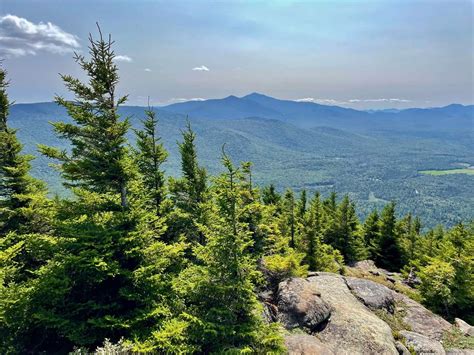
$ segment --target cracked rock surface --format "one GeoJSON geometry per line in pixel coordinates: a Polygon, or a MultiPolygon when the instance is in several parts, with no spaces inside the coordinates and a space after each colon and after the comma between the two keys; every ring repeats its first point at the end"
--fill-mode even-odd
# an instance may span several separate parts
{"type": "Polygon", "coordinates": [[[338,274],[322,272],[314,272],[307,278],[290,278],[280,283],[274,299],[277,319],[291,332],[284,338],[289,354],[330,354],[354,355],[359,354],[399,354],[408,355],[410,349],[417,354],[459,354],[474,355],[473,350],[465,349],[444,349],[441,341],[445,332],[450,331],[453,326],[418,303],[406,296],[394,291],[383,285],[367,279],[343,276],[338,274]],[[403,304],[403,313],[397,313],[407,326],[406,330],[399,331],[396,340],[393,335],[392,330],[388,324],[376,315],[375,311],[386,310],[388,315],[397,309],[396,304],[403,304]]]}

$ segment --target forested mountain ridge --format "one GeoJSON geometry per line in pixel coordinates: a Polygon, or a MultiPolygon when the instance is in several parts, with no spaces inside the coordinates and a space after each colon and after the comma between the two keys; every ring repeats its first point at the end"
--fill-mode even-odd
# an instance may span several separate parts
{"type": "MultiPolygon", "coordinates": [[[[389,201],[396,200],[401,213],[413,212],[422,217],[426,226],[433,226],[439,223],[450,225],[472,217],[474,202],[472,196],[474,189],[474,179],[472,175],[459,174],[441,176],[423,175],[420,171],[451,169],[473,165],[474,140],[472,136],[472,106],[452,105],[444,108],[402,110],[395,117],[378,115],[375,121],[385,121],[387,125],[363,125],[366,119],[374,120],[373,114],[352,110],[340,109],[344,112],[353,112],[364,117],[361,122],[357,117],[344,117],[344,121],[350,121],[347,127],[340,128],[337,120],[321,120],[329,124],[310,128],[298,126],[280,119],[256,117],[246,110],[244,118],[203,118],[189,117],[198,136],[196,141],[203,164],[213,174],[222,170],[218,163],[220,147],[225,143],[230,156],[237,161],[253,161],[255,168],[255,182],[262,186],[273,182],[279,190],[290,187],[298,191],[304,188],[310,191],[320,190],[324,194],[336,191],[342,194],[349,193],[358,204],[360,217],[365,217],[375,207],[380,208],[389,201]],[[419,124],[411,115],[421,116],[419,124]],[[433,121],[429,129],[425,129],[427,121],[433,121]]],[[[66,112],[54,103],[16,104],[11,109],[11,125],[19,129],[18,134],[25,144],[25,152],[37,156],[36,143],[47,143],[67,147],[67,142],[55,138],[49,121],[68,120],[66,112]]],[[[168,112],[169,107],[155,108],[163,138],[163,142],[170,155],[164,167],[169,174],[175,176],[179,173],[179,155],[175,144],[186,121],[186,114],[168,112]]],[[[38,157],[33,163],[33,174],[48,182],[53,192],[64,192],[57,174],[52,173],[43,157],[38,157]]],[[[144,107],[122,106],[119,112],[124,116],[129,116],[133,127],[139,127],[140,121],[144,116],[144,107]]],[[[283,101],[283,106],[320,107],[314,104],[283,101]]],[[[199,107],[204,102],[190,102],[178,107],[199,107]]],[[[249,96],[280,103],[279,100],[256,94],[249,96]]],[[[133,141],[135,137],[131,133],[127,136],[133,141]]],[[[240,103],[239,97],[230,100],[240,103]]],[[[225,106],[225,100],[219,104],[225,106]]]]}
{"type": "Polygon", "coordinates": [[[303,127],[327,126],[349,130],[365,131],[399,129],[407,131],[416,130],[435,130],[444,129],[461,131],[473,128],[474,105],[467,105],[453,104],[443,107],[418,109],[420,108],[407,109],[390,112],[386,110],[369,112],[336,106],[324,105],[312,102],[300,102],[288,100],[282,100],[257,93],[253,93],[242,97],[231,96],[221,99],[212,99],[201,101],[192,101],[163,106],[164,110],[177,113],[187,114],[194,117],[214,119],[233,119],[250,117],[254,116],[282,120],[303,127]]]}

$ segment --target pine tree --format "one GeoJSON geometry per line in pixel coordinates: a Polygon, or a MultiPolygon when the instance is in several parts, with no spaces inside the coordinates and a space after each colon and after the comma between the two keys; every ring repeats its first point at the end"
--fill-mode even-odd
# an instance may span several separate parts
{"type": "Polygon", "coordinates": [[[322,234],[322,215],[323,211],[319,193],[316,193],[311,201],[310,208],[309,212],[305,221],[304,237],[305,251],[306,256],[305,260],[308,265],[310,270],[318,270],[317,259],[317,251],[320,241],[322,234]]]}
{"type": "Polygon", "coordinates": [[[143,130],[134,130],[137,137],[137,148],[135,151],[135,158],[139,172],[143,178],[143,182],[148,196],[148,204],[154,207],[156,215],[160,215],[161,206],[166,194],[165,187],[165,181],[164,172],[162,169],[162,165],[166,160],[168,154],[160,140],[160,138],[157,134],[157,123],[156,114],[150,106],[145,112],[147,117],[143,122],[143,130]]]}
{"type": "Polygon", "coordinates": [[[363,226],[365,246],[368,252],[368,257],[372,260],[376,260],[379,256],[381,251],[379,250],[380,236],[380,225],[379,216],[377,210],[373,210],[366,219],[363,226]]]}
{"type": "Polygon", "coordinates": [[[262,193],[262,200],[265,204],[270,205],[276,205],[280,202],[281,198],[280,194],[276,191],[274,184],[271,184],[263,188],[262,193]]]}
{"type": "Polygon", "coordinates": [[[343,264],[342,254],[329,245],[324,243],[322,239],[325,231],[325,227],[324,223],[325,219],[325,210],[318,191],[311,200],[309,209],[305,214],[301,249],[305,252],[305,262],[311,271],[318,271],[339,272],[343,264]]]}
{"type": "Polygon", "coordinates": [[[306,190],[302,190],[300,194],[300,198],[298,202],[298,217],[300,220],[305,217],[304,216],[306,212],[307,204],[307,195],[306,190]]]}
{"type": "Polygon", "coordinates": [[[48,218],[46,212],[48,202],[46,198],[46,189],[44,184],[38,180],[32,178],[29,174],[31,167],[30,162],[33,158],[33,156],[21,154],[22,145],[17,138],[16,131],[8,126],[8,119],[10,104],[7,92],[8,82],[6,78],[6,71],[0,68],[0,235],[6,235],[8,232],[15,231],[22,233],[34,232],[39,233],[47,231],[49,228],[48,218]]]}
{"type": "Polygon", "coordinates": [[[293,191],[290,189],[286,189],[282,202],[282,215],[283,219],[282,232],[288,236],[289,240],[289,246],[294,249],[296,245],[295,237],[296,239],[296,229],[295,206],[295,200],[293,191]]]}
{"type": "Polygon", "coordinates": [[[187,319],[186,334],[183,338],[192,344],[195,351],[205,353],[232,351],[246,351],[259,352],[280,349],[282,339],[269,327],[264,324],[258,312],[258,305],[252,281],[257,275],[256,261],[251,254],[252,236],[247,223],[241,222],[242,206],[242,190],[247,188],[246,184],[242,184],[241,170],[234,167],[228,157],[224,154],[223,161],[226,172],[216,179],[212,192],[212,199],[207,202],[212,210],[212,216],[206,226],[200,226],[208,243],[204,246],[196,244],[194,248],[198,262],[183,272],[179,284],[179,289],[187,303],[188,315],[181,315],[181,321],[187,319]]]}
{"type": "Polygon", "coordinates": [[[119,106],[127,100],[127,96],[117,98],[116,90],[119,80],[118,69],[114,61],[115,54],[112,48],[113,43],[110,36],[106,41],[99,30],[100,38],[96,40],[89,36],[89,52],[91,59],[87,60],[84,56],[76,53],[74,58],[89,79],[89,84],[83,83],[78,79],[68,75],[60,75],[66,86],[75,96],[75,101],[69,101],[59,95],[55,99],[56,103],[65,108],[74,123],[57,122],[53,123],[54,129],[59,138],[70,140],[72,148],[70,154],[57,148],[40,145],[40,151],[46,156],[59,161],[59,168],[68,187],[78,187],[95,192],[107,192],[120,195],[120,203],[123,209],[127,207],[127,184],[130,178],[127,166],[126,134],[129,128],[128,119],[121,120],[118,111],[119,106]]]}
{"type": "Polygon", "coordinates": [[[359,232],[359,223],[355,211],[355,207],[346,194],[336,211],[335,224],[335,229],[334,233],[336,237],[333,246],[336,249],[340,251],[347,263],[351,263],[355,261],[364,259],[367,255],[366,250],[359,232]]]}
{"type": "MultiPolygon", "coordinates": [[[[67,180],[67,186],[74,187],[75,199],[59,201],[55,225],[58,247],[53,259],[35,272],[35,279],[27,297],[28,326],[23,330],[21,342],[24,349],[35,352],[70,352],[73,346],[95,347],[103,342],[106,337],[117,342],[122,336],[131,338],[135,331],[143,331],[150,310],[160,298],[157,293],[162,291],[136,279],[137,272],[145,266],[151,248],[159,252],[163,259],[155,259],[157,270],[176,261],[166,253],[167,248],[154,244],[160,237],[160,231],[153,227],[150,231],[141,229],[143,225],[157,224],[156,218],[150,221],[146,210],[137,210],[137,206],[141,206],[140,197],[133,197],[134,205],[130,206],[127,187],[132,186],[131,177],[139,174],[132,169],[125,145],[128,122],[119,120],[117,108],[127,97],[115,100],[115,89],[118,79],[117,68],[113,62],[112,40],[105,41],[101,35],[98,41],[90,40],[90,62],[78,54],[74,57],[90,78],[88,86],[69,76],[63,76],[66,86],[74,92],[77,100],[73,103],[57,97],[57,102],[66,108],[75,123],[55,123],[55,129],[59,136],[71,140],[72,153],[61,152],[55,148],[41,147],[46,155],[60,160],[63,177],[67,180]]],[[[159,280],[162,275],[155,275],[154,280],[159,280]]]]}
{"type": "Polygon", "coordinates": [[[171,239],[175,239],[184,234],[189,242],[205,243],[204,237],[196,225],[203,222],[205,218],[205,212],[202,207],[206,197],[207,187],[207,174],[205,169],[199,166],[197,156],[197,151],[195,142],[196,136],[188,120],[186,128],[182,133],[183,141],[178,144],[181,156],[181,167],[182,177],[179,179],[171,179],[170,184],[170,189],[174,203],[178,209],[171,218],[169,235],[171,239]]]}
{"type": "Polygon", "coordinates": [[[381,214],[380,223],[381,221],[381,227],[380,232],[381,234],[379,248],[381,254],[376,261],[377,265],[392,271],[396,271],[400,269],[402,265],[402,255],[396,226],[395,203],[393,202],[385,206],[381,214]]]}

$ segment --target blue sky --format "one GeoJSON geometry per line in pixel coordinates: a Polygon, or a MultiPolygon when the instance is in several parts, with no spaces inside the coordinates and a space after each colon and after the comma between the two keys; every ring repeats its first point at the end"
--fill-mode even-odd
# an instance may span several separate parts
{"type": "Polygon", "coordinates": [[[82,76],[72,58],[72,50],[86,52],[88,32],[96,34],[95,21],[99,22],[104,32],[111,33],[116,41],[116,53],[120,56],[121,92],[130,94],[130,104],[145,104],[149,95],[154,105],[176,102],[181,100],[244,95],[256,91],[280,98],[311,101],[359,108],[416,107],[439,106],[454,103],[473,104],[473,2],[457,0],[339,1],[190,1],[132,1],[44,0],[40,1],[0,0],[0,54],[11,79],[10,96],[18,102],[50,101],[55,94],[66,94],[58,73],[82,76]]]}

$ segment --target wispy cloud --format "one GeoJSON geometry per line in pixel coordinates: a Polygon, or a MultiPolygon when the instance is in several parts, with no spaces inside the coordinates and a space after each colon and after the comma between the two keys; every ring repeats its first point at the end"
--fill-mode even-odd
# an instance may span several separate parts
{"type": "Polygon", "coordinates": [[[201,65],[202,66],[192,68],[193,71],[210,71],[210,70],[207,66],[201,65]]]}
{"type": "Polygon", "coordinates": [[[314,98],[309,97],[293,100],[299,102],[309,102],[327,105],[352,105],[364,103],[392,103],[394,104],[399,103],[405,103],[412,102],[412,100],[397,98],[387,98],[365,99],[350,99],[346,100],[326,99],[314,98]]]}
{"type": "Polygon", "coordinates": [[[9,14],[0,17],[0,53],[9,56],[16,56],[35,55],[40,51],[62,54],[68,53],[78,49],[80,46],[78,37],[63,30],[56,25],[50,22],[40,22],[36,24],[24,18],[9,14]]]}
{"type": "Polygon", "coordinates": [[[176,103],[192,101],[204,101],[208,99],[202,98],[173,98],[169,100],[169,103],[176,103]]]}
{"type": "Polygon", "coordinates": [[[411,100],[396,98],[380,98],[376,99],[353,99],[347,100],[351,103],[358,103],[379,102],[383,102],[400,103],[404,103],[411,102],[411,100]]]}
{"type": "Polygon", "coordinates": [[[145,68],[144,71],[146,72],[150,72],[153,71],[149,68],[145,68]]]}
{"type": "Polygon", "coordinates": [[[344,105],[349,103],[345,101],[343,101],[332,99],[325,99],[313,98],[309,97],[307,98],[297,99],[293,101],[300,102],[309,102],[327,105],[344,105]]]}
{"type": "Polygon", "coordinates": [[[117,62],[132,62],[133,60],[132,58],[126,55],[116,55],[114,59],[117,62]]]}

